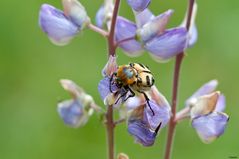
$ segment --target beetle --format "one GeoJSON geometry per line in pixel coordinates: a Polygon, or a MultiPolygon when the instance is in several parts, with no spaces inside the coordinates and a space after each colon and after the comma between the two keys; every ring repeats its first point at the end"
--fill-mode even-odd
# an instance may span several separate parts
{"type": "Polygon", "coordinates": [[[126,96],[129,91],[131,94],[123,100],[126,101],[129,97],[134,97],[136,92],[143,94],[147,103],[151,110],[154,116],[154,112],[151,107],[149,103],[149,99],[150,100],[145,92],[145,91],[149,91],[152,86],[154,85],[155,81],[153,76],[150,70],[147,66],[140,63],[130,63],[127,65],[122,65],[117,68],[117,71],[112,74],[110,80],[109,88],[112,93],[114,93],[112,90],[112,85],[115,84],[118,88],[122,90],[123,88],[123,92],[120,97],[116,100],[115,104],[122,98],[126,96]]]}

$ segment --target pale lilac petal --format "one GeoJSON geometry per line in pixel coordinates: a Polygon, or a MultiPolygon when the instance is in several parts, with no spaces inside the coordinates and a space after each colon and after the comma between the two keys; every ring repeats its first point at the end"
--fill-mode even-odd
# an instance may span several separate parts
{"type": "Polygon", "coordinates": [[[187,31],[185,28],[181,27],[182,28],[176,28],[168,30],[167,30],[162,34],[157,36],[151,40],[146,43],[145,44],[145,49],[147,50],[155,56],[156,56],[162,59],[166,60],[173,57],[182,52],[183,52],[186,46],[187,38],[187,31]]]}
{"type": "Polygon", "coordinates": [[[215,110],[217,112],[224,112],[226,105],[226,100],[224,95],[220,95],[218,99],[217,104],[215,110]]]}
{"type": "MultiPolygon", "coordinates": [[[[116,27],[116,31],[115,33],[116,37],[116,41],[119,42],[128,38],[132,38],[135,37],[136,33],[136,25],[132,22],[122,17],[118,17],[117,20],[116,27]]],[[[128,54],[126,55],[133,56],[138,56],[142,54],[143,49],[140,43],[138,42],[134,39],[123,42],[118,46],[120,47],[128,54]]]]}
{"type": "MultiPolygon", "coordinates": [[[[190,26],[188,34],[188,44],[187,44],[188,46],[186,47],[193,47],[194,45],[197,41],[198,37],[198,33],[197,28],[195,22],[197,11],[197,3],[195,2],[194,4],[192,13],[190,26]]],[[[187,20],[188,14],[188,12],[185,16],[185,17],[181,25],[181,26],[186,27],[187,20]]]]}
{"type": "Polygon", "coordinates": [[[152,0],[127,0],[128,3],[135,11],[140,12],[147,8],[151,1],[152,0]]]}
{"type": "Polygon", "coordinates": [[[47,34],[49,38],[54,44],[59,45],[66,45],[78,32],[78,27],[65,16],[63,12],[50,5],[46,4],[43,4],[41,7],[39,17],[39,24],[43,31],[47,34]]]}
{"type": "Polygon", "coordinates": [[[134,136],[136,142],[142,144],[144,146],[152,146],[154,143],[155,139],[157,135],[157,132],[151,131],[147,126],[147,124],[140,120],[132,120],[128,122],[128,131],[130,134],[134,136]]]}
{"type": "Polygon", "coordinates": [[[173,10],[169,10],[165,12],[156,17],[149,21],[140,28],[137,31],[137,36],[141,41],[145,43],[150,40],[156,36],[161,34],[165,31],[166,25],[167,25],[170,18],[173,12],[173,10]]]}
{"type": "Polygon", "coordinates": [[[137,28],[140,28],[145,24],[151,20],[155,18],[155,17],[151,11],[147,8],[143,11],[141,12],[134,12],[135,16],[135,20],[136,22],[137,28]]]}
{"type": "Polygon", "coordinates": [[[128,99],[127,100],[125,103],[125,105],[127,109],[128,110],[132,110],[136,108],[141,105],[142,105],[142,101],[140,97],[136,96],[135,96],[133,97],[132,97],[128,99]]]}
{"type": "Polygon", "coordinates": [[[95,20],[96,22],[96,26],[101,27],[99,28],[104,28],[105,22],[105,8],[103,4],[99,9],[96,14],[95,20]]]}
{"type": "Polygon", "coordinates": [[[74,23],[81,29],[83,29],[89,22],[90,24],[90,18],[89,18],[85,9],[83,5],[77,0],[62,0],[62,3],[64,8],[64,12],[66,16],[70,18],[70,20],[74,23]]]}
{"type": "MultiPolygon", "coordinates": [[[[107,96],[111,93],[110,90],[110,78],[108,77],[106,77],[100,81],[98,85],[98,90],[103,101],[104,101],[107,96]]],[[[116,91],[117,89],[118,88],[114,85],[112,85],[112,91],[116,91]]]]}
{"type": "Polygon", "coordinates": [[[79,102],[81,101],[75,100],[67,100],[69,101],[64,101],[58,104],[58,105],[57,109],[60,116],[63,119],[64,123],[72,127],[77,127],[82,126],[87,122],[88,118],[88,117],[84,112],[82,103],[79,102]]]}
{"type": "Polygon", "coordinates": [[[197,98],[201,96],[209,94],[213,92],[216,88],[218,84],[218,81],[216,80],[212,80],[208,82],[199,88],[191,97],[187,99],[186,104],[186,106],[190,103],[192,99],[197,98]]]}
{"type": "Polygon", "coordinates": [[[208,143],[212,142],[213,141],[224,133],[227,123],[229,119],[228,115],[221,113],[213,112],[213,113],[206,115],[197,117],[192,120],[192,124],[193,128],[195,128],[199,136],[203,142],[208,143]]]}
{"type": "Polygon", "coordinates": [[[189,32],[188,37],[189,35],[188,40],[188,47],[193,47],[196,42],[197,42],[198,36],[198,31],[196,25],[195,24],[190,28],[189,32]]]}
{"type": "Polygon", "coordinates": [[[154,131],[157,128],[160,123],[162,123],[161,126],[161,128],[166,126],[170,119],[171,113],[170,108],[168,106],[164,105],[158,105],[155,103],[156,102],[151,100],[149,101],[150,107],[147,105],[144,110],[144,121],[150,125],[150,129],[151,127],[154,131]],[[150,108],[151,106],[152,110],[150,108]],[[153,114],[154,111],[154,116],[153,114]],[[152,111],[153,109],[153,113],[152,111]]]}

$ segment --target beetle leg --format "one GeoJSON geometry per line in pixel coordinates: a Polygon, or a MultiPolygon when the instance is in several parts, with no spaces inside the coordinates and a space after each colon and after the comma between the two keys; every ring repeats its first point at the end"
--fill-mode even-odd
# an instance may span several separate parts
{"type": "Polygon", "coordinates": [[[152,112],[153,116],[155,115],[155,114],[151,106],[150,105],[149,100],[150,100],[146,94],[145,92],[138,91],[138,92],[143,94],[147,103],[149,107],[152,112]]]}
{"type": "Polygon", "coordinates": [[[113,82],[112,84],[113,78],[115,75],[116,77],[116,73],[113,73],[111,76],[109,83],[109,89],[111,93],[113,93],[112,88],[112,86],[113,82]]]}
{"type": "Polygon", "coordinates": [[[125,96],[128,92],[128,90],[120,96],[116,101],[115,104],[117,104],[121,98],[125,96]]]}
{"type": "Polygon", "coordinates": [[[128,87],[127,88],[130,92],[131,93],[125,100],[124,98],[124,102],[128,99],[135,96],[134,90],[133,92],[132,89],[128,87]]]}

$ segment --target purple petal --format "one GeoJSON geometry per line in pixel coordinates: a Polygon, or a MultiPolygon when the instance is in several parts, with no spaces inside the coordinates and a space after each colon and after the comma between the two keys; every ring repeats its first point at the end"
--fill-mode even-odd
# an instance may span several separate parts
{"type": "Polygon", "coordinates": [[[229,118],[227,114],[214,112],[212,114],[197,117],[192,120],[192,124],[193,128],[195,128],[199,136],[203,142],[208,143],[212,142],[214,140],[223,134],[227,124],[229,118]]]}
{"type": "Polygon", "coordinates": [[[169,121],[171,113],[170,108],[168,106],[164,105],[165,106],[157,105],[155,102],[155,101],[150,100],[149,102],[150,106],[149,108],[148,104],[144,110],[144,121],[150,125],[150,129],[151,127],[154,131],[157,128],[160,123],[162,123],[161,128],[166,126],[169,121]],[[150,108],[151,106],[152,110],[150,108]],[[154,111],[154,116],[153,114],[154,111]],[[153,109],[153,113],[152,111],[153,109]]]}
{"type": "Polygon", "coordinates": [[[145,49],[147,50],[155,56],[156,56],[161,59],[166,60],[180,53],[185,50],[187,39],[187,31],[185,28],[181,27],[182,28],[176,28],[168,30],[167,30],[162,34],[157,36],[151,40],[146,43],[145,44],[145,49]]]}
{"type": "Polygon", "coordinates": [[[226,100],[224,95],[220,95],[218,99],[217,104],[215,110],[217,112],[224,112],[226,105],[226,100]]]}
{"type": "Polygon", "coordinates": [[[140,12],[147,8],[151,1],[152,0],[127,0],[128,3],[135,11],[140,12]]]}
{"type": "Polygon", "coordinates": [[[198,31],[196,25],[194,24],[189,30],[189,32],[188,37],[189,35],[188,40],[188,46],[189,48],[195,46],[193,45],[197,42],[198,36],[198,31]]]}
{"type": "Polygon", "coordinates": [[[208,82],[199,88],[191,97],[187,99],[186,104],[187,106],[193,98],[198,98],[198,97],[212,93],[216,88],[218,84],[218,81],[216,80],[212,80],[208,82]]]}
{"type": "MultiPolygon", "coordinates": [[[[98,90],[103,101],[104,101],[107,96],[111,93],[110,90],[110,78],[108,77],[106,77],[100,81],[98,85],[98,90]]],[[[112,85],[112,91],[116,91],[117,89],[118,88],[114,85],[112,85]]]]}
{"type": "Polygon", "coordinates": [[[62,0],[62,3],[64,8],[64,12],[66,16],[70,18],[70,20],[76,24],[80,29],[82,29],[84,28],[86,24],[90,23],[90,20],[84,7],[78,0],[62,0]]]}
{"type": "MultiPolygon", "coordinates": [[[[117,19],[116,27],[116,31],[115,33],[116,37],[116,41],[119,42],[125,39],[132,38],[134,38],[136,34],[136,25],[132,22],[124,18],[119,16],[117,19]]],[[[142,54],[143,49],[140,43],[138,42],[134,39],[133,39],[121,43],[119,46],[120,47],[128,54],[126,55],[133,56],[138,56],[142,54]]]]}
{"type": "Polygon", "coordinates": [[[137,30],[137,36],[140,40],[144,42],[144,43],[158,35],[162,34],[165,30],[167,24],[173,12],[173,10],[169,10],[165,12],[156,17],[149,21],[147,23],[137,30]]]}
{"type": "Polygon", "coordinates": [[[134,12],[135,16],[135,20],[136,22],[137,28],[140,28],[145,24],[151,20],[155,18],[155,17],[152,13],[147,7],[144,11],[140,12],[134,12]]]}
{"type": "Polygon", "coordinates": [[[78,32],[78,27],[73,23],[65,16],[63,12],[50,5],[46,4],[43,4],[41,7],[39,17],[39,24],[43,31],[47,34],[49,38],[54,44],[59,45],[66,45],[78,32]]]}
{"type": "Polygon", "coordinates": [[[69,101],[64,101],[58,104],[58,112],[61,118],[63,119],[64,123],[72,127],[77,127],[82,126],[87,122],[88,118],[88,116],[84,114],[84,112],[83,107],[81,102],[77,100],[67,100],[69,101]]]}
{"type": "Polygon", "coordinates": [[[96,14],[95,21],[96,21],[96,25],[101,28],[104,28],[105,22],[105,8],[103,4],[99,9],[96,14]]]}
{"type": "Polygon", "coordinates": [[[127,109],[128,110],[132,110],[136,108],[141,105],[142,105],[142,101],[140,97],[136,96],[135,96],[133,97],[132,97],[128,99],[127,100],[125,103],[125,105],[127,109]]]}
{"type": "Polygon", "coordinates": [[[132,120],[128,122],[128,132],[132,135],[134,136],[136,142],[142,144],[144,146],[152,146],[154,143],[155,139],[157,135],[157,133],[153,131],[151,131],[143,121],[139,120],[132,120]]]}

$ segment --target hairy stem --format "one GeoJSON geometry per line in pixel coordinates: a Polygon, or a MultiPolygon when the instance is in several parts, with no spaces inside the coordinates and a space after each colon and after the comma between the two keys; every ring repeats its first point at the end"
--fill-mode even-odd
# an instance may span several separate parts
{"type": "MultiPolygon", "coordinates": [[[[175,122],[177,107],[177,100],[178,90],[180,71],[181,65],[184,55],[184,51],[176,56],[176,60],[175,64],[173,81],[172,98],[172,115],[169,124],[167,141],[166,146],[165,155],[164,159],[169,159],[171,158],[171,154],[174,137],[175,131],[175,129],[177,122],[175,122]]],[[[189,0],[188,7],[188,12],[187,16],[186,29],[189,30],[191,22],[192,13],[195,0],[189,0]]]]}
{"type": "Polygon", "coordinates": [[[111,105],[112,106],[108,106],[108,108],[106,116],[107,122],[106,121],[107,129],[107,134],[108,150],[108,159],[114,159],[114,128],[115,126],[113,118],[113,106],[111,105]]]}
{"type": "MultiPolygon", "coordinates": [[[[114,159],[114,131],[115,125],[113,117],[113,105],[108,105],[106,116],[107,137],[108,145],[108,159],[114,159]]],[[[115,2],[112,19],[108,38],[108,56],[115,56],[116,47],[115,44],[115,27],[118,14],[118,12],[120,4],[120,0],[116,0],[115,2]]]]}

